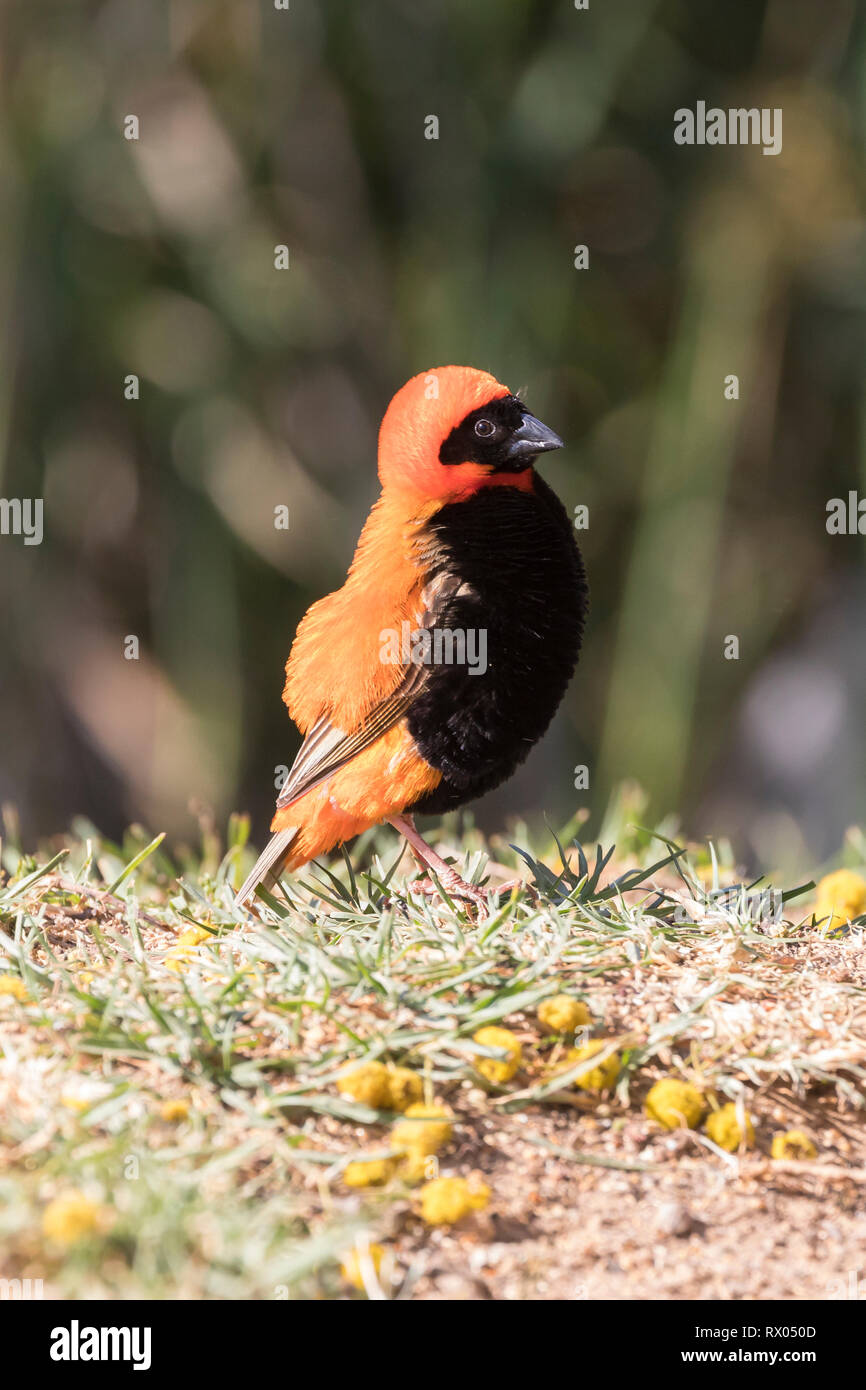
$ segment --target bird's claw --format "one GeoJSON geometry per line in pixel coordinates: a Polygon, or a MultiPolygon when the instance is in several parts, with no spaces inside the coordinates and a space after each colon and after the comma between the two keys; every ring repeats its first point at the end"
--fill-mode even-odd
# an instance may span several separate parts
{"type": "Polygon", "coordinates": [[[447,873],[441,871],[438,875],[438,883],[428,876],[415,880],[411,884],[412,890],[428,896],[440,896],[443,889],[450,896],[462,898],[480,905],[487,904],[487,895],[484,890],[467,882],[454,870],[447,873]]]}
{"type": "Polygon", "coordinates": [[[516,888],[527,890],[531,896],[534,890],[521,879],[515,879],[500,885],[489,885],[483,888],[469,883],[453,870],[446,875],[443,871],[438,875],[439,883],[427,876],[415,880],[410,884],[411,890],[430,897],[441,896],[441,888],[451,897],[464,899],[478,907],[491,911],[498,906],[499,900],[508,895],[516,888]]]}

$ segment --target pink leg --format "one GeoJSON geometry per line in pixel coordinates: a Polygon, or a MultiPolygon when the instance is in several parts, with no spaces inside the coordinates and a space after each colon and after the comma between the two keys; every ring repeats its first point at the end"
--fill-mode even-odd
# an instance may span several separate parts
{"type": "Polygon", "coordinates": [[[405,837],[418,861],[433,870],[448,893],[463,897],[479,903],[485,904],[487,900],[485,893],[480,889],[468,883],[427,844],[417,830],[411,817],[407,816],[395,816],[389,818],[390,823],[405,837]]]}

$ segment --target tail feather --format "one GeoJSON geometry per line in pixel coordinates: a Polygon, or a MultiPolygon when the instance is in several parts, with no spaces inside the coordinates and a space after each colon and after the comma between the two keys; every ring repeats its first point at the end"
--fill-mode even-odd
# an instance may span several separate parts
{"type": "Polygon", "coordinates": [[[236,897],[236,906],[240,907],[254,898],[256,889],[260,884],[268,891],[276,884],[289,853],[291,844],[297,833],[297,827],[290,827],[279,831],[273,835],[244,882],[236,897]]]}

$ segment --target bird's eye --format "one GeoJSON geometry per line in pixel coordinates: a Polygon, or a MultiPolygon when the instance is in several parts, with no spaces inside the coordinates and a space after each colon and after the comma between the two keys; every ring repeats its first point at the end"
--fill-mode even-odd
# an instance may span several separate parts
{"type": "Polygon", "coordinates": [[[494,434],[496,427],[494,423],[488,419],[482,418],[477,421],[474,428],[475,433],[478,437],[487,438],[494,434]]]}

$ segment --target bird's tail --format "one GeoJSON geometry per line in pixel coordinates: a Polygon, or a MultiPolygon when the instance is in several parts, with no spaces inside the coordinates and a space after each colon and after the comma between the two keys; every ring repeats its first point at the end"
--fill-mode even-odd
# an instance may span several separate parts
{"type": "Polygon", "coordinates": [[[292,842],[297,834],[299,827],[290,827],[274,833],[269,842],[256,862],[252,870],[244,882],[236,897],[236,906],[241,907],[247,902],[254,899],[257,886],[261,885],[269,891],[276,883],[290,854],[292,842]]]}

